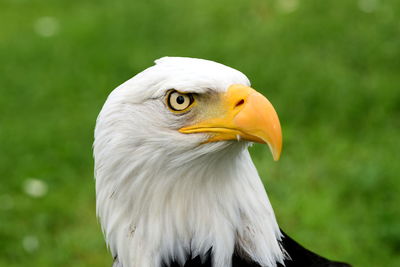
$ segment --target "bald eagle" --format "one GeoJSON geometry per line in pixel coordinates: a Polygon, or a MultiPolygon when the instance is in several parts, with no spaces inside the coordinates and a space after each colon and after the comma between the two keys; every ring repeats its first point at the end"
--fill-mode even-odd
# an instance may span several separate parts
{"type": "Polygon", "coordinates": [[[205,266],[222,267],[243,266],[349,266],[342,263],[330,261],[305,249],[280,230],[266,192],[248,151],[249,145],[254,142],[268,145],[275,160],[279,159],[282,146],[281,128],[278,117],[271,103],[261,94],[251,88],[249,80],[243,73],[218,63],[201,59],[173,57],[165,57],[155,61],[155,65],[138,74],[112,91],[99,114],[96,125],[94,147],[97,213],[109,248],[114,258],[114,267],[205,266]]]}

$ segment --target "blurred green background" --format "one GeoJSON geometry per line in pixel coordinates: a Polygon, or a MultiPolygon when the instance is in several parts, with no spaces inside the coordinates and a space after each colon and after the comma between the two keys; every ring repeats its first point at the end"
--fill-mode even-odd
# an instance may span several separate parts
{"type": "Polygon", "coordinates": [[[248,0],[141,1],[71,0],[1,0],[0,5],[0,220],[0,266],[110,266],[111,262],[96,218],[92,152],[93,130],[97,115],[110,91],[163,56],[188,56],[215,60],[243,71],[252,81],[253,87],[263,92],[275,106],[280,117],[284,136],[284,148],[281,160],[275,164],[265,146],[255,145],[252,149],[253,157],[262,176],[280,224],[284,230],[307,247],[329,258],[343,260],[358,266],[400,266],[399,179],[400,72],[400,0],[278,0],[274,1],[248,0]]]}

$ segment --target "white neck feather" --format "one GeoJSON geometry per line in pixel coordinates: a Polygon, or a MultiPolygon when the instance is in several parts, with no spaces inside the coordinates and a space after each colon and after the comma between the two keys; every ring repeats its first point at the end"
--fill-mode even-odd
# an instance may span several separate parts
{"type": "Polygon", "coordinates": [[[104,144],[95,144],[96,176],[97,210],[108,244],[114,256],[118,256],[121,267],[138,267],[142,266],[157,267],[164,261],[173,260],[184,263],[189,252],[194,256],[204,257],[211,248],[213,267],[222,267],[231,266],[231,257],[235,250],[242,255],[249,258],[263,266],[276,266],[276,262],[283,262],[284,252],[279,244],[281,236],[272,207],[248,152],[246,142],[224,142],[224,148],[214,153],[207,153],[200,147],[191,153],[191,158],[170,156],[168,151],[160,151],[157,155],[138,149],[135,153],[143,156],[132,159],[131,151],[119,151],[119,159],[109,160],[112,153],[109,149],[100,149],[104,144]]]}

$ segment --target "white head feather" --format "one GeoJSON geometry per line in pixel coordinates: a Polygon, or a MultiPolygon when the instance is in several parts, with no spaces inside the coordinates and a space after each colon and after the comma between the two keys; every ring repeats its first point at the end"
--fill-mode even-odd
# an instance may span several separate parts
{"type": "Polygon", "coordinates": [[[276,266],[276,262],[283,262],[284,254],[279,244],[281,236],[272,207],[247,149],[249,143],[244,141],[226,141],[201,144],[208,137],[204,134],[182,134],[176,130],[185,125],[186,116],[178,116],[169,111],[165,104],[164,97],[167,90],[173,88],[182,92],[206,93],[211,91],[225,92],[230,84],[251,85],[246,76],[238,71],[218,63],[199,59],[166,57],[156,61],[156,65],[145,70],[115,89],[110,95],[97,119],[94,147],[97,211],[108,245],[114,257],[118,256],[119,263],[125,267],[158,267],[164,261],[173,260],[183,263],[188,255],[204,257],[211,248],[213,265],[219,267],[231,266],[231,257],[235,250],[264,266],[276,266]]]}

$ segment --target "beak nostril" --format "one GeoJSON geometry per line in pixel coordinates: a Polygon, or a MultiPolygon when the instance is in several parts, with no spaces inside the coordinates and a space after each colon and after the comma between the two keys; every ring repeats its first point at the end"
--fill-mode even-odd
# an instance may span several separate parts
{"type": "Polygon", "coordinates": [[[244,100],[242,99],[236,103],[235,108],[243,104],[244,104],[244,100]]]}

